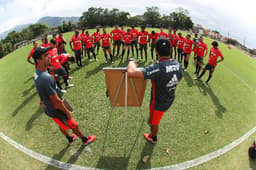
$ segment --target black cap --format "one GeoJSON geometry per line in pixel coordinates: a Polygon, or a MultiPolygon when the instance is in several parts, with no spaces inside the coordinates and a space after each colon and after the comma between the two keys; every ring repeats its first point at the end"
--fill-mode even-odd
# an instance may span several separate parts
{"type": "Polygon", "coordinates": [[[156,45],[156,50],[160,56],[169,56],[170,54],[170,41],[168,39],[161,37],[157,40],[156,45]]]}
{"type": "Polygon", "coordinates": [[[38,59],[42,56],[41,55],[47,52],[52,48],[50,47],[46,47],[48,48],[43,47],[40,47],[36,48],[33,54],[33,57],[36,62],[36,59],[38,59]]]}

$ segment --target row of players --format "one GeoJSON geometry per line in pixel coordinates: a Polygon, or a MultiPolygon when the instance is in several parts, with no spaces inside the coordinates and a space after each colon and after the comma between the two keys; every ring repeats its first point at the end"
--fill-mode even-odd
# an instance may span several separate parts
{"type": "MultiPolygon", "coordinates": [[[[171,57],[177,59],[181,63],[183,62],[184,71],[186,71],[189,63],[190,56],[192,51],[194,52],[194,60],[196,63],[195,73],[197,77],[201,77],[199,75],[204,57],[208,54],[208,49],[207,44],[203,42],[203,37],[198,38],[196,33],[193,40],[191,40],[191,36],[192,35],[188,34],[185,39],[180,32],[176,36],[176,30],[168,29],[168,33],[165,33],[161,27],[159,33],[153,31],[149,34],[145,29],[145,26],[141,26],[141,30],[140,32],[132,26],[131,29],[127,29],[127,33],[122,26],[120,30],[116,24],[114,29],[108,34],[105,28],[103,28],[103,34],[100,33],[100,28],[96,26],[96,31],[91,35],[83,29],[81,34],[76,30],[69,43],[71,50],[75,53],[77,65],[82,66],[81,56],[84,54],[88,56],[89,60],[91,61],[90,53],[92,53],[95,60],[97,61],[97,56],[99,52],[100,45],[103,49],[103,52],[107,62],[108,60],[107,51],[110,57],[110,60],[113,64],[113,57],[117,51],[116,56],[117,58],[122,45],[122,51],[120,59],[122,61],[127,48],[127,58],[128,60],[131,48],[132,52],[132,56],[134,56],[134,48],[136,51],[137,57],[138,59],[138,52],[140,49],[140,58],[143,59],[143,50],[145,55],[145,59],[147,62],[147,46],[151,46],[151,53],[152,61],[154,58],[155,45],[157,38],[162,37],[167,38],[170,42],[170,51],[171,57]],[[111,49],[112,39],[113,41],[113,48],[111,52],[111,49]],[[184,62],[182,61],[184,56],[184,62]]],[[[212,74],[217,63],[215,63],[216,57],[221,56],[219,57],[224,58],[221,52],[218,48],[218,44],[214,42],[209,55],[215,57],[209,57],[209,62],[210,66],[207,67],[211,74],[212,74]]],[[[53,40],[56,40],[55,46],[59,55],[66,53],[65,46],[66,42],[62,34],[59,34],[59,36],[53,35],[53,40]]],[[[41,47],[48,47],[52,44],[48,42],[47,36],[42,41],[41,47]]],[[[33,54],[34,47],[31,51],[29,55],[28,62],[33,63],[30,59],[33,54]]],[[[67,75],[68,73],[68,69],[66,69],[67,75]]],[[[157,60],[157,55],[155,55],[157,60]]],[[[209,78],[211,77],[209,74],[209,78]]]]}

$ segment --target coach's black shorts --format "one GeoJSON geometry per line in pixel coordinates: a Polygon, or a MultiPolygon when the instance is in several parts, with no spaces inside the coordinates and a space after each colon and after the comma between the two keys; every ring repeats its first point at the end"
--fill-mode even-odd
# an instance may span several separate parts
{"type": "Polygon", "coordinates": [[[110,46],[104,46],[101,48],[108,50],[110,49],[110,46]]]}
{"type": "Polygon", "coordinates": [[[147,48],[147,44],[140,44],[140,50],[143,50],[143,48],[146,52],[147,48]]]}
{"type": "Polygon", "coordinates": [[[114,40],[113,45],[118,46],[122,45],[121,44],[121,40],[114,40]]]}
{"type": "Polygon", "coordinates": [[[203,60],[203,57],[197,56],[196,61],[197,59],[197,62],[202,64],[203,60]]]}
{"type": "Polygon", "coordinates": [[[215,68],[216,67],[208,63],[205,67],[205,69],[209,70],[209,71],[213,72],[215,68]]]}
{"type": "Polygon", "coordinates": [[[81,56],[81,49],[79,50],[74,50],[76,58],[82,57],[81,56]]]}

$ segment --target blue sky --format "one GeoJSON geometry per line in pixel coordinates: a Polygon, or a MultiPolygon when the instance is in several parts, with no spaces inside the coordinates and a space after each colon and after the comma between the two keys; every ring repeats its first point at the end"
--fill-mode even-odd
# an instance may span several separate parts
{"type": "Polygon", "coordinates": [[[161,14],[168,14],[178,7],[182,7],[190,11],[190,16],[195,23],[199,23],[211,29],[216,29],[222,33],[227,35],[229,33],[233,37],[243,43],[245,40],[245,44],[251,48],[256,48],[256,39],[255,4],[252,0],[245,0],[241,1],[227,0],[173,0],[124,0],[120,1],[112,0],[74,0],[70,1],[64,0],[0,0],[0,33],[13,27],[20,24],[33,23],[43,16],[81,16],[83,11],[86,11],[90,6],[106,8],[117,8],[128,12],[132,15],[143,14],[145,11],[145,7],[150,6],[158,6],[160,10],[161,14]]]}

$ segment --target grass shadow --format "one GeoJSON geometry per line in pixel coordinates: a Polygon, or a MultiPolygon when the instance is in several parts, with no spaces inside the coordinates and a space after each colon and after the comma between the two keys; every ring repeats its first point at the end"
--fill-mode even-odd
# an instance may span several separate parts
{"type": "Polygon", "coordinates": [[[146,142],[143,149],[141,153],[141,158],[138,162],[136,168],[137,169],[150,169],[151,167],[151,161],[153,150],[155,146],[156,145],[151,143],[147,141],[146,142]]]}
{"type": "Polygon", "coordinates": [[[36,96],[37,92],[35,92],[29,96],[12,112],[12,115],[13,117],[17,115],[22,108],[24,107],[36,96]]]}
{"type": "Polygon", "coordinates": [[[24,84],[28,83],[29,81],[30,83],[30,79],[31,80],[35,77],[33,76],[31,77],[29,77],[26,81],[25,79],[24,84]]]}
{"type": "Polygon", "coordinates": [[[256,160],[255,159],[251,159],[248,155],[249,159],[249,168],[252,168],[250,169],[255,170],[256,168],[256,160]]]}
{"type": "Polygon", "coordinates": [[[192,87],[194,85],[194,81],[193,80],[188,72],[183,72],[183,75],[184,79],[189,87],[192,87]]]}
{"type": "MultiPolygon", "coordinates": [[[[53,164],[57,164],[55,160],[61,160],[61,159],[65,154],[70,146],[68,143],[60,152],[54,155],[53,156],[51,161],[53,164]]],[[[58,169],[50,165],[48,165],[45,170],[49,170],[58,169]]]]}
{"type": "Polygon", "coordinates": [[[221,118],[223,117],[223,113],[227,110],[226,109],[220,102],[218,98],[214,93],[212,90],[212,89],[209,84],[208,87],[201,81],[199,80],[197,84],[199,88],[200,89],[204,90],[202,91],[204,95],[208,94],[210,97],[216,108],[215,112],[217,116],[217,117],[221,118]]]}
{"type": "Polygon", "coordinates": [[[30,91],[34,88],[35,88],[35,85],[33,84],[32,83],[31,87],[23,91],[22,96],[23,97],[29,94],[30,91]]]}
{"type": "Polygon", "coordinates": [[[78,159],[81,154],[86,146],[85,145],[81,145],[79,149],[71,156],[67,162],[71,164],[74,164],[78,159]]]}
{"type": "Polygon", "coordinates": [[[104,169],[121,170],[126,170],[128,166],[129,158],[125,157],[115,157],[101,156],[97,165],[96,166],[97,168],[104,169]]]}
{"type": "Polygon", "coordinates": [[[110,66],[109,63],[101,63],[101,64],[92,70],[86,72],[85,78],[88,78],[93,75],[99,72],[100,71],[102,71],[103,67],[110,66]]]}
{"type": "Polygon", "coordinates": [[[38,118],[41,116],[44,111],[43,112],[43,107],[39,107],[35,113],[34,113],[26,124],[26,131],[31,130],[33,126],[33,122],[38,118]]]}

